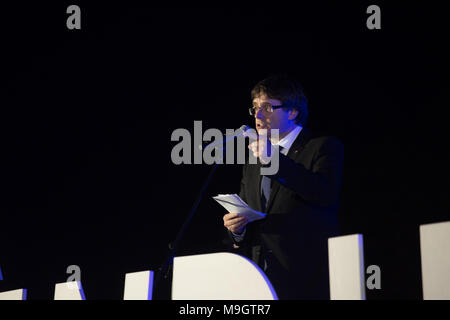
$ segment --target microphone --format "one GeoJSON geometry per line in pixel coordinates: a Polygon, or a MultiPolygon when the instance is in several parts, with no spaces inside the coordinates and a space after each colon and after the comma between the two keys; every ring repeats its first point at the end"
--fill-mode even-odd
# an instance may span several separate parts
{"type": "Polygon", "coordinates": [[[200,150],[204,150],[207,147],[214,147],[218,145],[222,145],[224,149],[226,144],[226,143],[231,140],[233,139],[241,136],[248,137],[251,139],[257,140],[258,138],[257,134],[256,134],[252,128],[246,125],[242,125],[239,129],[237,129],[233,135],[226,135],[223,140],[224,141],[218,141],[202,146],[201,144],[199,147],[200,150]]]}
{"type": "Polygon", "coordinates": [[[239,128],[242,129],[244,131],[243,134],[246,137],[248,137],[253,140],[258,140],[258,136],[257,132],[248,126],[244,125],[239,128]]]}

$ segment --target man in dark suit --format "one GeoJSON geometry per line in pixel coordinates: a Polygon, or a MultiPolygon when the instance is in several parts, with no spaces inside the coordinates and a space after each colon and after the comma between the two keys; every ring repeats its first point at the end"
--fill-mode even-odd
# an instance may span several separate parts
{"type": "Polygon", "coordinates": [[[240,196],[250,207],[268,214],[265,219],[249,223],[246,218],[234,213],[225,214],[223,219],[236,252],[249,257],[263,269],[272,283],[280,299],[329,299],[328,261],[327,238],[338,235],[338,208],[343,169],[343,145],[336,137],[316,137],[311,131],[304,127],[308,114],[306,98],[299,83],[287,76],[273,76],[259,82],[252,90],[253,107],[249,111],[255,118],[256,128],[259,134],[275,129],[279,129],[279,137],[276,141],[270,136],[250,144],[249,148],[258,159],[258,164],[244,164],[240,196]],[[268,176],[261,175],[261,166],[267,166],[270,159],[264,156],[272,144],[279,146],[279,168],[276,174],[268,176]]]}

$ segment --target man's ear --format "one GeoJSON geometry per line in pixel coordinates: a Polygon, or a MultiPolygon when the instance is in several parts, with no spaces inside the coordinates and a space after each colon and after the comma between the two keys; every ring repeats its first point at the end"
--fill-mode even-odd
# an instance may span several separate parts
{"type": "Polygon", "coordinates": [[[288,120],[289,118],[289,120],[293,120],[297,118],[295,117],[297,117],[299,113],[298,110],[294,109],[291,109],[289,112],[288,120]]]}

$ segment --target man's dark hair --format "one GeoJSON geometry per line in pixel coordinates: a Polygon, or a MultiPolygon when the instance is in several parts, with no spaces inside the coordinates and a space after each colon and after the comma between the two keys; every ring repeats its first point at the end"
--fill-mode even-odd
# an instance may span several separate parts
{"type": "Polygon", "coordinates": [[[306,124],[308,114],[307,99],[304,93],[303,88],[299,82],[286,74],[276,74],[278,75],[273,75],[266,78],[257,83],[251,91],[251,96],[252,100],[263,94],[267,95],[268,98],[280,100],[282,104],[286,106],[285,110],[297,109],[298,113],[295,122],[303,126],[306,124]]]}

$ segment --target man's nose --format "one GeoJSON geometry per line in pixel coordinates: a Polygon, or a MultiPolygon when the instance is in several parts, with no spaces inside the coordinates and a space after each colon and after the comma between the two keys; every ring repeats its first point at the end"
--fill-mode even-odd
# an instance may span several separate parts
{"type": "Polygon", "coordinates": [[[255,118],[259,119],[263,119],[264,115],[263,117],[263,114],[261,107],[259,110],[258,108],[255,114],[255,118]]]}

